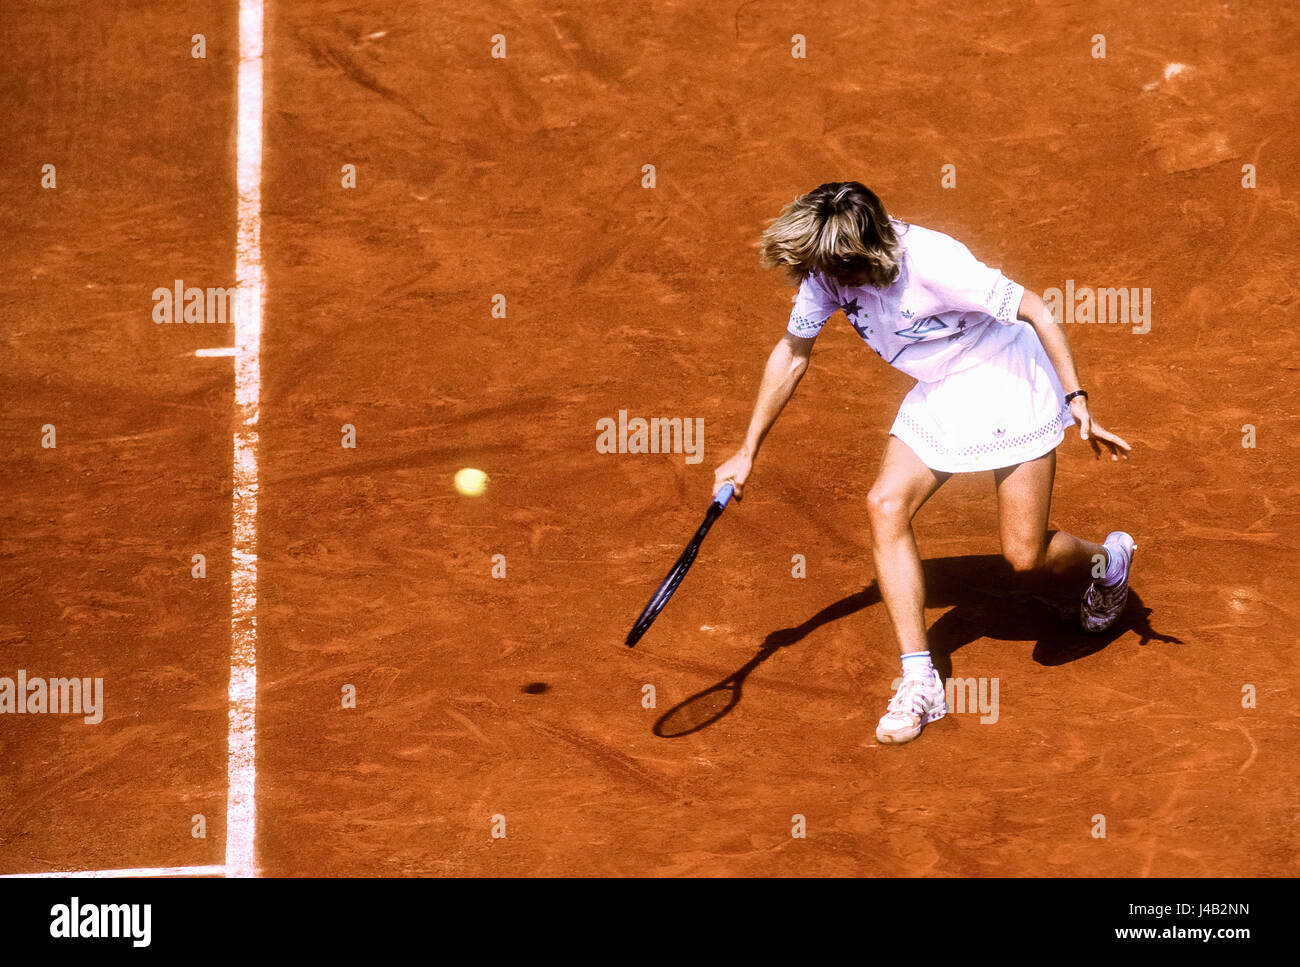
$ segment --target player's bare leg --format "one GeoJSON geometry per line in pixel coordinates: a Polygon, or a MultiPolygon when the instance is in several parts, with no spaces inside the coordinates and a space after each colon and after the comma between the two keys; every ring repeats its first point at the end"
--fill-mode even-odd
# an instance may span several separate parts
{"type": "Polygon", "coordinates": [[[1062,531],[1048,531],[1047,526],[1055,464],[1055,451],[1038,459],[995,471],[999,507],[1001,536],[1004,556],[1016,571],[1024,574],[1032,587],[1037,575],[1075,583],[1088,582],[1080,606],[1080,621],[1085,630],[1096,633],[1105,631],[1119,618],[1128,600],[1129,581],[1136,544],[1131,535],[1123,531],[1111,531],[1103,545],[1098,545],[1062,531]]]}
{"type": "Polygon", "coordinates": [[[1003,554],[1013,570],[1022,575],[1031,588],[1038,586],[1043,577],[1082,586],[1094,576],[1093,568],[1099,566],[1104,571],[1108,561],[1107,550],[1100,545],[1084,540],[1064,531],[1049,531],[1048,523],[1057,452],[1053,451],[1034,460],[994,471],[998,502],[1000,535],[1003,554]]]}
{"type": "Polygon", "coordinates": [[[876,739],[883,744],[907,743],[918,737],[924,727],[947,714],[944,681],[931,662],[924,621],[924,579],[911,521],[922,505],[951,475],[929,469],[904,442],[892,436],[887,441],[879,474],[869,493],[868,504],[878,585],[897,637],[904,674],[876,730],[876,739]]]}
{"type": "Polygon", "coordinates": [[[921,562],[912,527],[912,519],[926,501],[952,475],[931,470],[901,439],[890,436],[886,444],[879,473],[866,498],[872,531],[872,549],[879,589],[896,634],[901,654],[928,651],[924,618],[924,583],[921,562]]]}

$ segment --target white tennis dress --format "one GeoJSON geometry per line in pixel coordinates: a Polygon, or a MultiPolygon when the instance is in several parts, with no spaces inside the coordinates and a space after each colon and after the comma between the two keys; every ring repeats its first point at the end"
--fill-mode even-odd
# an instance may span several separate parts
{"type": "Polygon", "coordinates": [[[787,331],[802,338],[816,337],[834,311],[841,310],[868,346],[890,364],[919,380],[903,401],[890,433],[907,443],[927,466],[940,472],[968,472],[1010,466],[1042,456],[1061,444],[1065,429],[1074,423],[1058,377],[1033,327],[1016,319],[1024,288],[976,259],[964,245],[945,234],[895,221],[903,251],[899,277],[887,287],[844,287],[817,272],[803,279],[796,296],[787,331]]]}

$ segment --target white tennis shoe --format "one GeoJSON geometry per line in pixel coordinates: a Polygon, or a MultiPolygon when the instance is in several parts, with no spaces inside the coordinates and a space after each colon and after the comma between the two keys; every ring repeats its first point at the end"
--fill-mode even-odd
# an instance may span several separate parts
{"type": "Polygon", "coordinates": [[[915,739],[921,732],[924,726],[947,715],[947,708],[944,683],[937,670],[931,669],[927,676],[913,675],[904,677],[888,706],[886,714],[881,718],[876,731],[876,739],[883,744],[901,744],[915,739]]]}
{"type": "Polygon", "coordinates": [[[1103,545],[1109,555],[1118,555],[1124,566],[1122,579],[1111,587],[1104,586],[1099,580],[1094,580],[1085,591],[1080,607],[1081,624],[1086,631],[1094,633],[1103,632],[1113,625],[1123,611],[1129,597],[1129,583],[1136,544],[1129,533],[1117,531],[1107,535],[1103,545]]]}

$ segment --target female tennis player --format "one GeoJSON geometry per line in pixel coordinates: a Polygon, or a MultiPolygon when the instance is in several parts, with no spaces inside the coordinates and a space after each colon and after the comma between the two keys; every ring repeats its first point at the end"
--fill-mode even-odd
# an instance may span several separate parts
{"type": "Polygon", "coordinates": [[[963,244],[941,233],[892,219],[877,196],[859,182],[826,183],[790,203],[761,236],[760,253],[764,267],[782,266],[797,290],[786,333],[769,356],[743,446],[715,471],[714,493],[730,480],[739,500],[763,441],[805,373],[816,336],[833,313],[839,309],[873,352],[918,381],[904,399],[885,445],[881,467],[867,498],[877,582],[902,654],[903,678],[876,730],[880,743],[904,743],[947,713],[944,684],[931,662],[923,613],[923,570],[911,523],[920,508],[953,473],[994,471],[1002,553],[1016,573],[1038,572],[1086,586],[1079,611],[1084,629],[1099,633],[1114,624],[1126,604],[1135,544],[1128,532],[1114,531],[1099,545],[1047,526],[1057,447],[1072,424],[1099,458],[1105,449],[1114,461],[1127,456],[1131,446],[1095,421],[1077,375],[1063,327],[1056,324],[1041,298],[977,260],[963,244]]]}

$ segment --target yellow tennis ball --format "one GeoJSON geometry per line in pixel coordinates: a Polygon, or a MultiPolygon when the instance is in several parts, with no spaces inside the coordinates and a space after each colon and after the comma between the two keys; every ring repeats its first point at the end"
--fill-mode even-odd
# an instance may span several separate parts
{"type": "Polygon", "coordinates": [[[463,495],[470,496],[479,496],[484,493],[489,478],[487,474],[480,470],[473,468],[463,468],[455,474],[454,483],[456,490],[463,495]]]}

